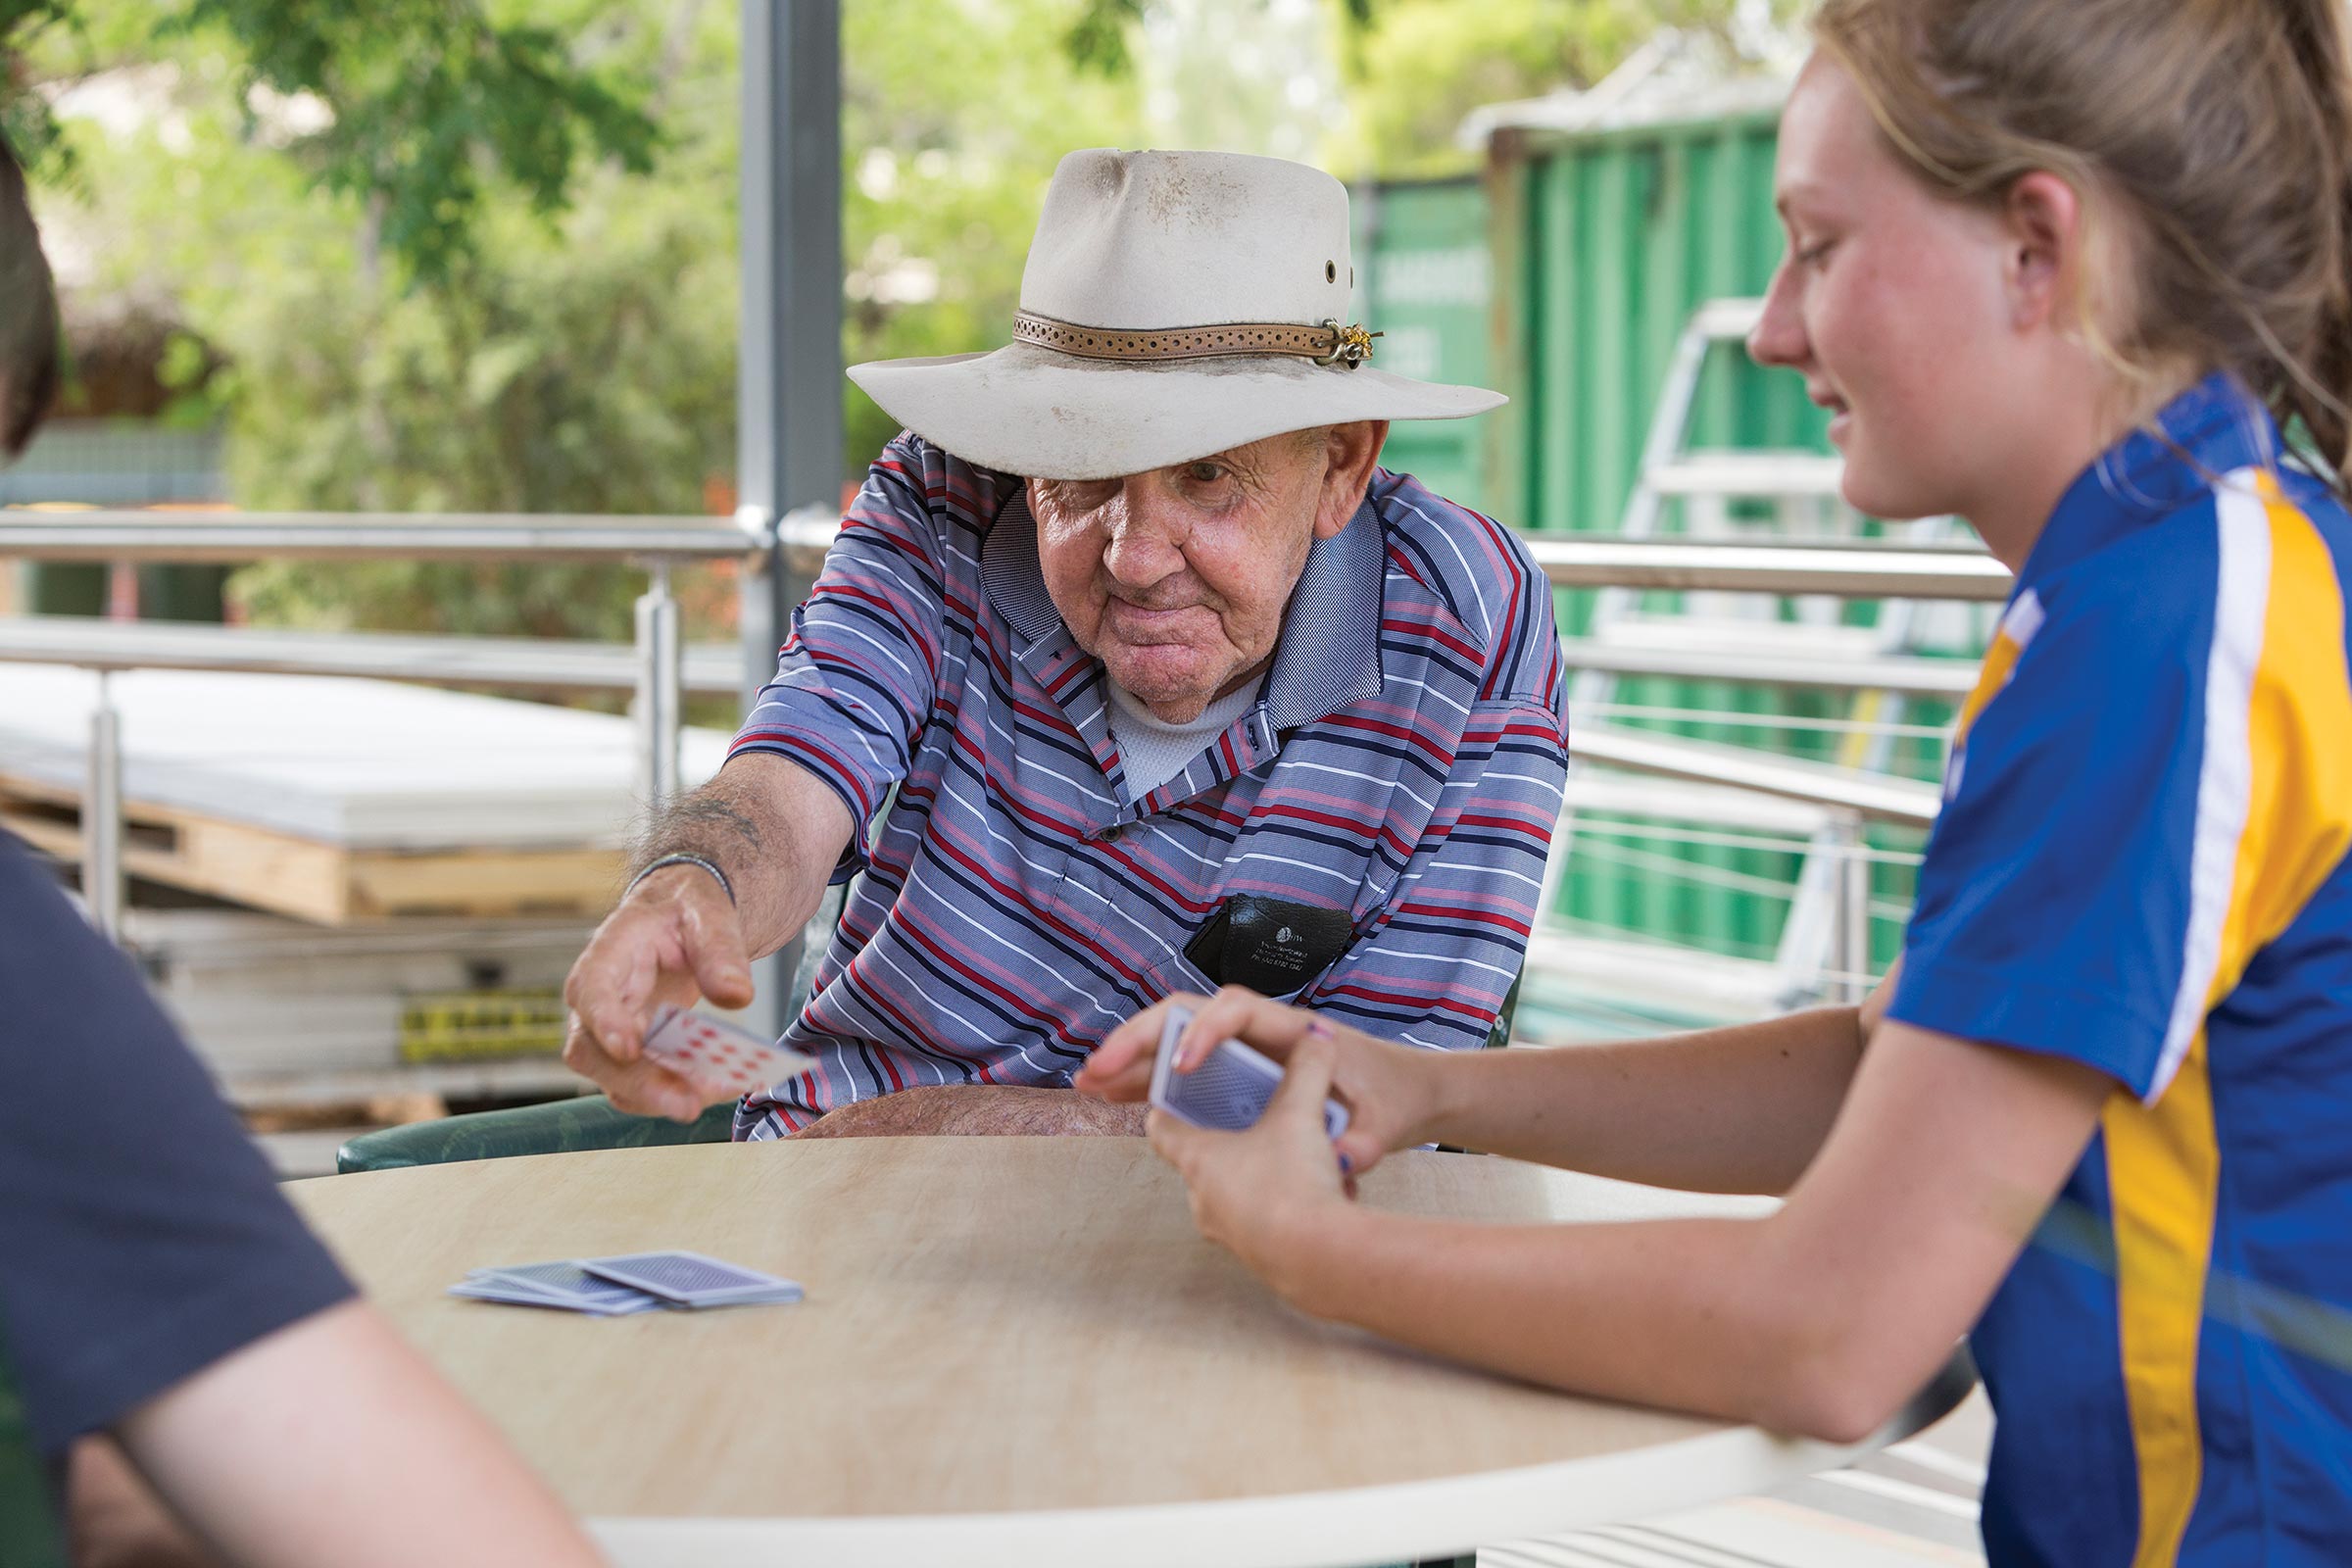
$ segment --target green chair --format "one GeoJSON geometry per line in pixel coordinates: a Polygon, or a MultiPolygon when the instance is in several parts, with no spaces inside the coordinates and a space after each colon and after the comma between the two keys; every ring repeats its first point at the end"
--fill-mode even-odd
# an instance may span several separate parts
{"type": "Polygon", "coordinates": [[[25,1412],[12,1374],[4,1343],[0,1345],[0,1563],[12,1568],[65,1568],[66,1556],[62,1524],[58,1517],[46,1461],[32,1438],[25,1412]]]}

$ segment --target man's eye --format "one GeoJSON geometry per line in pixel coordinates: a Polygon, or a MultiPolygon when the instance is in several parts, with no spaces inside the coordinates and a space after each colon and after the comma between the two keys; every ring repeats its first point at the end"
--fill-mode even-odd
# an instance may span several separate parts
{"type": "Polygon", "coordinates": [[[1799,266],[1809,268],[1817,267],[1825,260],[1836,242],[1824,240],[1796,252],[1795,260],[1799,266]]]}
{"type": "Polygon", "coordinates": [[[1204,484],[1213,483],[1225,476],[1227,471],[1222,465],[1203,461],[1187,465],[1185,470],[1188,478],[1196,482],[1204,484]]]}

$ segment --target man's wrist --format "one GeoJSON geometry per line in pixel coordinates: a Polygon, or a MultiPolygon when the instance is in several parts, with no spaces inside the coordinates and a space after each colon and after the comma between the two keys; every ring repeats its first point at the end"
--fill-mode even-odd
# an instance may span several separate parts
{"type": "Polygon", "coordinates": [[[638,870],[624,889],[622,896],[624,900],[642,883],[655,873],[675,866],[690,866],[698,868],[715,880],[731,906],[737,906],[738,902],[732,882],[725,871],[713,859],[694,852],[678,851],[660,856],[638,870]]]}

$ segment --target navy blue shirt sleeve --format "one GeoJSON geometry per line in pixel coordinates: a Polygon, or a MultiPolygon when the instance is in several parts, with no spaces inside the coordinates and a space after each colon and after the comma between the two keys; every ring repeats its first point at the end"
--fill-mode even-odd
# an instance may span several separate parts
{"type": "Polygon", "coordinates": [[[149,994],[131,963],[83,923],[41,865],[14,839],[0,833],[0,1323],[35,1441],[53,1454],[231,1351],[351,1296],[350,1283],[277,1191],[271,1170],[149,994]]]}

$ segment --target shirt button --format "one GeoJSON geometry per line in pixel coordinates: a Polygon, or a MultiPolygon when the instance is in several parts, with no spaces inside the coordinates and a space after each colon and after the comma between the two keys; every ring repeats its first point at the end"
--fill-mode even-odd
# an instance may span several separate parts
{"type": "Polygon", "coordinates": [[[1122,825],[1113,823],[1103,829],[1098,836],[1098,841],[1104,844],[1115,843],[1120,837],[1123,831],[1122,825]]]}

